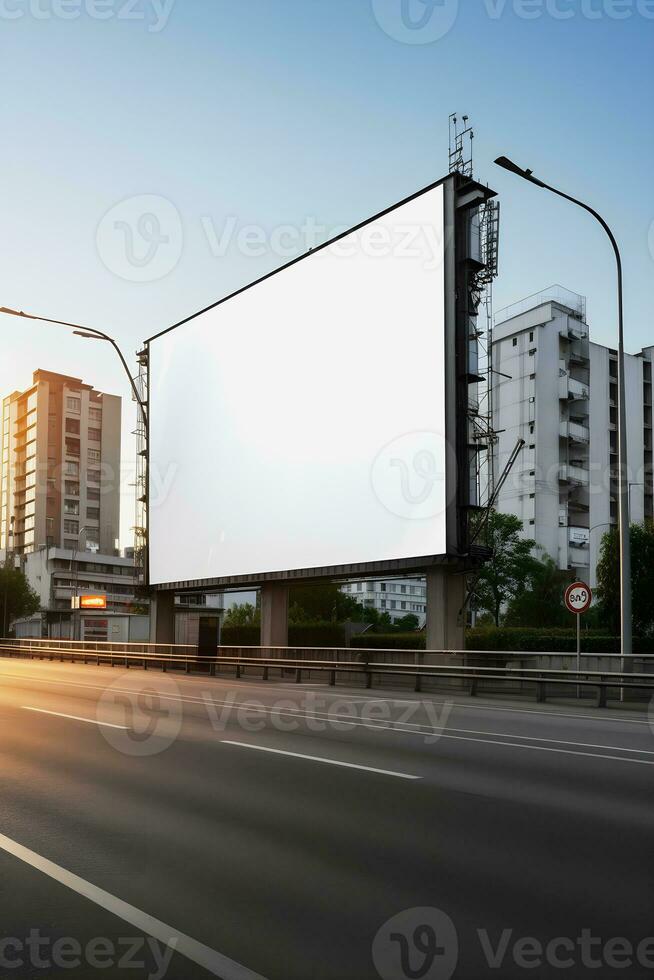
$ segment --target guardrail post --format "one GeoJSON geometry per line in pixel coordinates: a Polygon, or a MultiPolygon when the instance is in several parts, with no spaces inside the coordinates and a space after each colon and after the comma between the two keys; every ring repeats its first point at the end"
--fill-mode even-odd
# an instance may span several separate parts
{"type": "Polygon", "coordinates": [[[607,704],[607,687],[604,683],[600,683],[598,690],[599,695],[598,698],[598,707],[602,708],[606,708],[607,704]]]}
{"type": "Polygon", "coordinates": [[[336,682],[336,669],[331,669],[330,672],[329,685],[331,686],[335,686],[336,682]]]}
{"type": "Polygon", "coordinates": [[[236,678],[240,680],[241,674],[241,667],[240,662],[241,661],[237,660],[236,665],[236,678]]]}
{"type": "Polygon", "coordinates": [[[536,697],[537,703],[544,703],[546,699],[545,690],[545,682],[541,679],[536,682],[537,695],[536,697]]]}
{"type": "Polygon", "coordinates": [[[365,671],[366,683],[365,685],[366,689],[370,689],[372,686],[372,671],[370,671],[368,661],[365,664],[365,671]]]}
{"type": "Polygon", "coordinates": [[[477,695],[477,690],[478,680],[475,676],[471,678],[469,694],[472,698],[477,695]]]}
{"type": "Polygon", "coordinates": [[[187,656],[185,663],[185,672],[186,674],[190,674],[190,661],[187,656]]]}
{"type": "Polygon", "coordinates": [[[269,668],[266,664],[263,668],[263,675],[262,680],[267,681],[269,677],[269,668]]]}
{"type": "Polygon", "coordinates": [[[125,655],[125,669],[129,669],[129,664],[127,655],[125,655]]]}
{"type": "Polygon", "coordinates": [[[298,667],[296,670],[296,674],[295,681],[297,684],[301,683],[302,675],[302,669],[298,667]]]}
{"type": "Polygon", "coordinates": [[[144,655],[143,660],[143,670],[147,670],[147,662],[146,655],[144,655]]]}
{"type": "Polygon", "coordinates": [[[414,688],[415,692],[421,692],[421,674],[418,672],[416,672],[415,679],[415,684],[414,688]]]}

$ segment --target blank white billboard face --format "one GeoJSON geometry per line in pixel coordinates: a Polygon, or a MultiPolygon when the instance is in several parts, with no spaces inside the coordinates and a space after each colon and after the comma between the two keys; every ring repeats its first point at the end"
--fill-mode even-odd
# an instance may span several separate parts
{"type": "Polygon", "coordinates": [[[441,555],[446,553],[444,291],[444,196],[441,184],[150,342],[150,581],[158,584],[441,555]]]}

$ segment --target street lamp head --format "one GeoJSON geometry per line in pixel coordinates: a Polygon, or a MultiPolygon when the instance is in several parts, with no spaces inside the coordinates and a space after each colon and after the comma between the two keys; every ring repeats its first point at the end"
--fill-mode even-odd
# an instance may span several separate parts
{"type": "Polygon", "coordinates": [[[9,315],[18,316],[26,318],[34,318],[28,314],[27,314],[22,311],[15,310],[11,308],[0,307],[0,313],[9,314],[9,315]]]}
{"type": "Polygon", "coordinates": [[[511,160],[505,156],[501,156],[494,160],[495,164],[510,172],[515,174],[526,180],[535,184],[540,187],[544,187],[548,186],[534,176],[531,170],[521,168],[511,160]]]}
{"type": "Polygon", "coordinates": [[[87,332],[80,330],[74,330],[73,332],[74,334],[84,338],[95,339],[106,339],[96,334],[87,332]]]}

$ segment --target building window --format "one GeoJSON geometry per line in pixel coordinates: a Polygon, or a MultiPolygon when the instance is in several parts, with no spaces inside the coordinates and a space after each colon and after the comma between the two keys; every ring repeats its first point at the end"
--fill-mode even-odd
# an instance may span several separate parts
{"type": "Polygon", "coordinates": [[[79,483],[70,481],[65,481],[65,494],[69,496],[79,497],[80,488],[79,483]]]}
{"type": "Polygon", "coordinates": [[[534,333],[532,330],[529,335],[529,341],[532,342],[533,342],[534,338],[534,333]]]}
{"type": "Polygon", "coordinates": [[[514,337],[512,340],[512,345],[513,347],[517,347],[518,341],[517,337],[514,337]]]}
{"type": "Polygon", "coordinates": [[[65,448],[66,454],[74,456],[80,456],[80,443],[78,439],[66,438],[65,444],[65,448]]]}
{"type": "Polygon", "coordinates": [[[71,461],[67,461],[64,466],[64,475],[67,476],[79,478],[79,463],[71,461]]]}
{"type": "Polygon", "coordinates": [[[70,411],[79,413],[81,410],[81,399],[77,397],[72,397],[68,396],[66,400],[66,406],[68,411],[70,411]]]}
{"type": "Polygon", "coordinates": [[[94,407],[89,407],[89,418],[91,421],[100,423],[102,420],[102,410],[94,407]]]}
{"type": "Polygon", "coordinates": [[[385,592],[386,590],[386,583],[380,583],[380,591],[385,592]]]}
{"type": "Polygon", "coordinates": [[[88,462],[99,462],[101,458],[101,454],[100,450],[88,449],[87,454],[88,452],[88,462]]]}
{"type": "Polygon", "coordinates": [[[93,489],[89,488],[87,491],[87,501],[100,502],[100,491],[97,489],[93,489]]]}
{"type": "Polygon", "coordinates": [[[79,534],[79,525],[78,521],[72,520],[64,520],[64,533],[71,534],[79,534]]]}
{"type": "Polygon", "coordinates": [[[90,482],[100,483],[100,470],[94,469],[87,469],[87,480],[90,482]]]}
{"type": "Polygon", "coordinates": [[[79,516],[79,501],[64,500],[64,505],[64,509],[63,507],[64,514],[68,515],[79,516]]]}
{"type": "Polygon", "coordinates": [[[93,441],[100,442],[101,440],[101,430],[96,428],[88,428],[88,438],[93,441]]]}
{"type": "Polygon", "coordinates": [[[99,520],[100,516],[100,509],[97,507],[87,507],[86,513],[87,519],[94,520],[99,520]]]}
{"type": "Polygon", "coordinates": [[[67,433],[78,435],[80,434],[80,420],[78,419],[66,418],[65,427],[67,433]]]}
{"type": "Polygon", "coordinates": [[[64,542],[64,548],[67,550],[75,550],[77,546],[77,540],[65,539],[64,542]]]}

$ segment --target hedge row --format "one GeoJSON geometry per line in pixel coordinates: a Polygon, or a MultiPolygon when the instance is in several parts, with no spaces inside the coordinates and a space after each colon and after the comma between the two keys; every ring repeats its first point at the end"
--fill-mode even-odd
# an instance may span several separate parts
{"type": "MultiPolygon", "coordinates": [[[[542,652],[576,652],[576,631],[568,629],[557,629],[486,627],[466,631],[466,648],[472,650],[542,652]]],[[[581,642],[582,653],[619,653],[619,639],[602,631],[590,630],[582,631],[581,642]]],[[[633,646],[634,653],[654,653],[654,639],[634,637],[633,646]]]]}
{"type": "MultiPolygon", "coordinates": [[[[289,647],[345,647],[345,629],[340,625],[327,623],[304,626],[292,624],[289,628],[289,647]]],[[[241,627],[224,627],[221,632],[221,644],[228,646],[260,646],[260,628],[256,626],[243,626],[241,627]]]]}
{"type": "MultiPolygon", "coordinates": [[[[484,627],[467,630],[466,635],[466,647],[470,650],[493,651],[553,652],[576,652],[576,634],[574,630],[562,629],[484,627]]],[[[346,647],[345,632],[343,626],[325,623],[305,626],[293,625],[289,627],[289,647],[346,647]]],[[[350,646],[365,649],[389,649],[418,650],[425,649],[425,632],[381,634],[368,633],[353,637],[350,646]]],[[[600,631],[582,631],[582,653],[619,653],[619,639],[600,631]]],[[[258,626],[224,627],[221,634],[221,643],[227,646],[260,646],[260,630],[258,626]]],[[[634,637],[633,646],[634,653],[654,653],[654,638],[644,638],[634,637]]]]}

